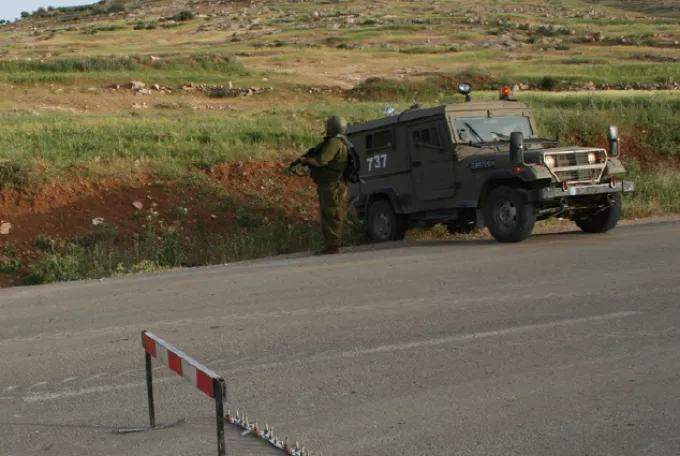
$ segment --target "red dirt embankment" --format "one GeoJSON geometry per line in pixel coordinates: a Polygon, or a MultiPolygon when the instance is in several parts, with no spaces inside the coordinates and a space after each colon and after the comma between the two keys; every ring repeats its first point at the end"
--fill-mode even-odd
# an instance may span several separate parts
{"type": "MultiPolygon", "coordinates": [[[[35,242],[38,235],[43,234],[51,238],[68,240],[87,234],[93,227],[93,220],[100,218],[109,226],[113,226],[121,233],[143,232],[149,210],[157,211],[161,219],[171,221],[181,217],[183,226],[191,236],[192,230],[200,230],[201,235],[212,233],[230,233],[238,229],[236,210],[245,208],[254,215],[288,222],[303,221],[314,222],[317,215],[317,202],[311,181],[307,178],[282,174],[285,164],[273,162],[256,161],[219,166],[207,169],[195,180],[186,179],[163,182],[144,175],[133,178],[94,178],[74,177],[45,184],[34,190],[0,190],[0,221],[11,223],[10,234],[0,235],[0,248],[13,246],[24,267],[34,261],[42,254],[35,242]],[[134,203],[142,203],[139,210],[134,203]]],[[[18,274],[0,274],[0,286],[17,284],[18,274]]]]}

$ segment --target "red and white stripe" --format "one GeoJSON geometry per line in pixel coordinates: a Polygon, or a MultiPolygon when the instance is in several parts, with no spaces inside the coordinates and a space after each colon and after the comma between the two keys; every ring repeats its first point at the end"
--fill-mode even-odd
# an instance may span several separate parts
{"type": "Polygon", "coordinates": [[[149,332],[144,332],[142,337],[144,349],[148,353],[171,370],[183,377],[198,389],[206,394],[211,398],[215,398],[214,384],[214,380],[222,378],[220,376],[208,368],[202,365],[176,348],[149,332]]]}

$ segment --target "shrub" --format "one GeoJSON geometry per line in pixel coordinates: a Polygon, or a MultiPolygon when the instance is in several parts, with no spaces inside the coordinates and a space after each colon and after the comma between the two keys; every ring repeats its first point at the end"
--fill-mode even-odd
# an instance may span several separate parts
{"type": "Polygon", "coordinates": [[[16,247],[12,246],[3,246],[0,250],[0,273],[10,274],[18,272],[21,266],[20,260],[16,257],[16,247]]]}
{"type": "Polygon", "coordinates": [[[64,281],[78,280],[83,278],[81,271],[79,257],[75,254],[61,254],[51,253],[44,256],[31,265],[29,274],[25,282],[32,285],[43,284],[64,281]]]}
{"type": "Polygon", "coordinates": [[[177,21],[185,21],[189,20],[194,19],[194,13],[188,10],[184,10],[174,15],[172,18],[177,21]]]}
{"type": "Polygon", "coordinates": [[[30,182],[30,169],[28,166],[7,160],[0,160],[0,189],[5,188],[25,188],[30,182]]]}
{"type": "Polygon", "coordinates": [[[20,261],[16,258],[4,258],[0,257],[0,273],[10,274],[18,272],[21,266],[20,261]]]}
{"type": "Polygon", "coordinates": [[[549,76],[545,76],[542,80],[540,84],[540,86],[542,90],[551,91],[557,88],[557,82],[553,77],[549,76]]]}

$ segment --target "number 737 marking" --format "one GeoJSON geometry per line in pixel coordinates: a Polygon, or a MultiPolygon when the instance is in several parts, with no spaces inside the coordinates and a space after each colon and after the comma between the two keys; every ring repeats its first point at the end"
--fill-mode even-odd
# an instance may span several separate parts
{"type": "Polygon", "coordinates": [[[379,154],[367,159],[369,173],[373,169],[381,169],[386,167],[387,159],[387,154],[379,154]]]}

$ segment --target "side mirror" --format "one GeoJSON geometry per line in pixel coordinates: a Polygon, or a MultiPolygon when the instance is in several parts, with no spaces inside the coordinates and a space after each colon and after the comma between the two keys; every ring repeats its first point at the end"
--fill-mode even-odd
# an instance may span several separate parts
{"type": "Polygon", "coordinates": [[[512,132],[510,135],[510,160],[512,164],[518,166],[524,164],[523,149],[523,134],[520,132],[512,132]]]}
{"type": "Polygon", "coordinates": [[[609,151],[609,155],[615,157],[619,156],[620,152],[620,143],[618,133],[618,128],[615,126],[610,126],[608,130],[609,151]]]}

